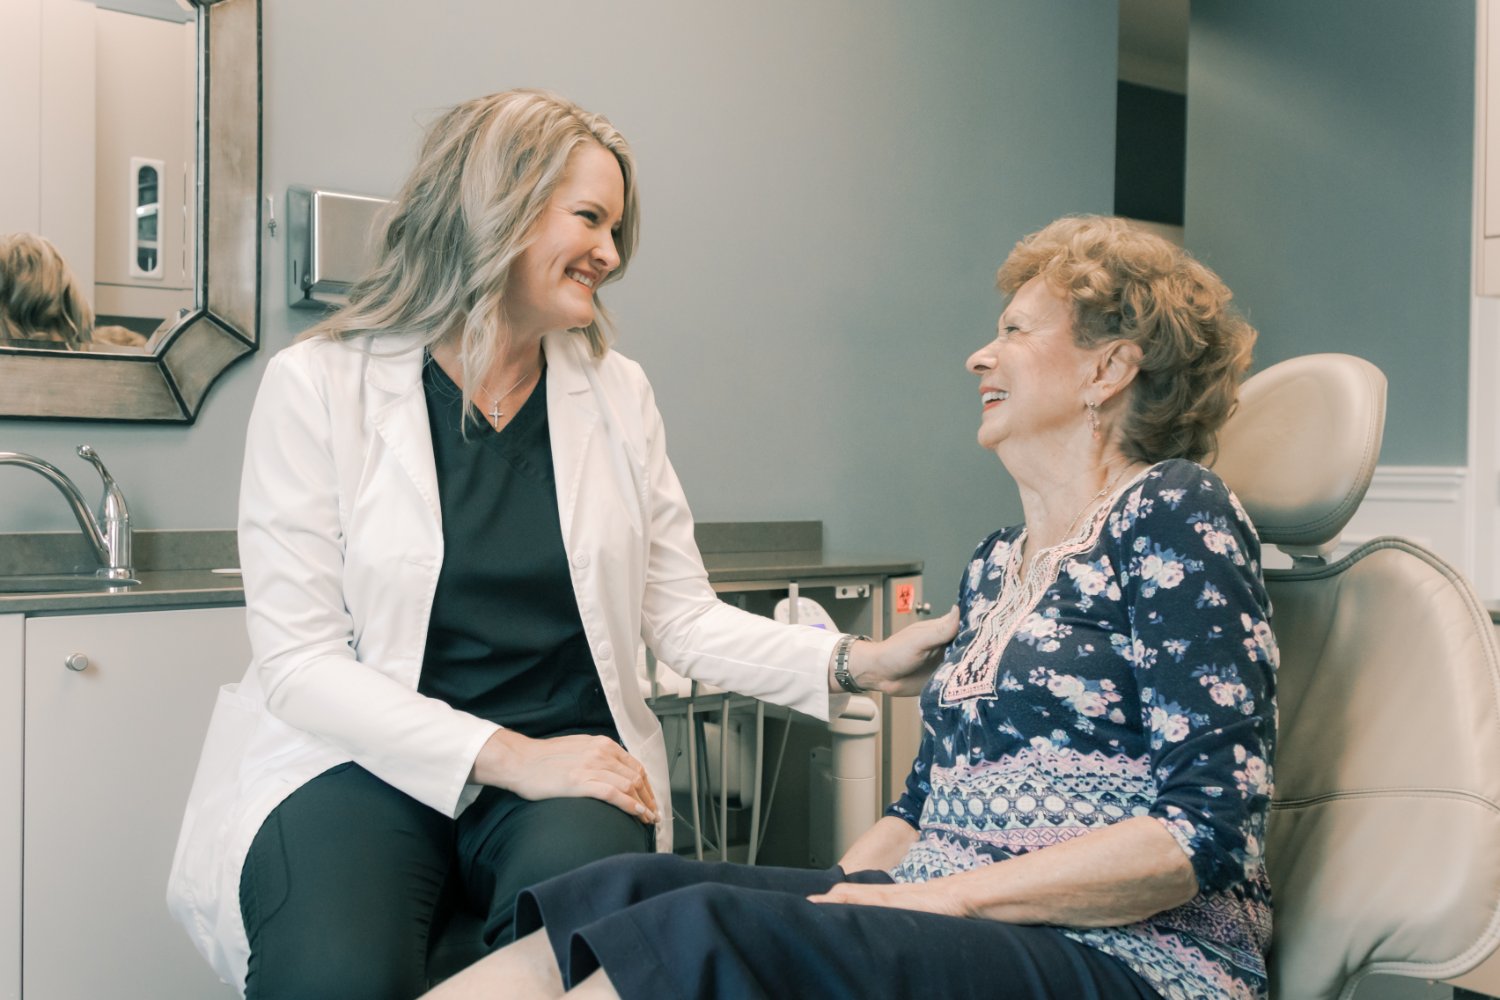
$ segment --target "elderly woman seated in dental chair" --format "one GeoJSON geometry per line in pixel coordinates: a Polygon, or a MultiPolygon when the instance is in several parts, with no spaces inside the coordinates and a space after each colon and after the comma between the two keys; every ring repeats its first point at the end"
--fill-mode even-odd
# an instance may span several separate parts
{"type": "Polygon", "coordinates": [[[517,902],[517,941],[444,984],[433,997],[594,996],[604,997],[913,996],[1250,998],[1266,996],[1265,955],[1270,936],[1270,896],[1261,853],[1271,788],[1276,653],[1254,528],[1224,483],[1197,461],[1213,452],[1216,431],[1232,410],[1255,334],[1229,307],[1230,292],[1213,273],[1168,243],[1109,218],[1062,219],[1020,242],[999,271],[999,287],[1010,296],[995,339],[968,358],[982,398],[978,442],[997,455],[1020,489],[1025,522],[988,536],[976,550],[959,587],[962,629],[921,697],[924,737],[904,794],[830,872],[762,869],[643,856],[607,860],[533,887],[517,902]]]}

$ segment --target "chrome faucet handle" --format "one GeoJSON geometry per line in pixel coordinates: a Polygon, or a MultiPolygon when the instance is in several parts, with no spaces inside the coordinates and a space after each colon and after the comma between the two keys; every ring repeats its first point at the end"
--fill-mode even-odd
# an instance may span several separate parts
{"type": "Polygon", "coordinates": [[[76,450],[77,455],[92,464],[101,477],[107,498],[112,494],[119,497],[123,503],[123,498],[115,481],[94,449],[90,445],[84,444],[78,446],[76,450]]]}
{"type": "Polygon", "coordinates": [[[128,506],[123,493],[91,445],[84,444],[77,447],[77,455],[92,465],[101,477],[103,490],[97,521],[108,555],[107,565],[97,570],[97,575],[113,579],[126,578],[132,576],[132,541],[128,506]]]}

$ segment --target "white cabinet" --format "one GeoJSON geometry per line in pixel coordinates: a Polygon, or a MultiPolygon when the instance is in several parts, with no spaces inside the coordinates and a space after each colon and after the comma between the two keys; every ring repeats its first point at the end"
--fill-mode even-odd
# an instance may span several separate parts
{"type": "Polygon", "coordinates": [[[21,953],[22,897],[21,889],[22,827],[20,804],[22,797],[23,709],[22,698],[24,675],[22,656],[24,645],[24,618],[19,615],[0,615],[0,908],[0,989],[0,999],[17,1000],[21,994],[21,953]]]}
{"type": "MultiPolygon", "coordinates": [[[[238,679],[250,659],[242,607],[28,618],[24,623],[24,784],[21,857],[22,903],[21,963],[24,1000],[78,1000],[85,997],[214,998],[235,995],[210,970],[166,911],[165,886],[180,821],[218,686],[238,679]]],[[[11,941],[0,942],[0,972],[11,941]]],[[[0,847],[8,846],[8,831],[0,826],[0,847]]],[[[10,790],[0,773],[0,792],[10,790]]],[[[0,719],[0,740],[8,732],[0,719]]]]}

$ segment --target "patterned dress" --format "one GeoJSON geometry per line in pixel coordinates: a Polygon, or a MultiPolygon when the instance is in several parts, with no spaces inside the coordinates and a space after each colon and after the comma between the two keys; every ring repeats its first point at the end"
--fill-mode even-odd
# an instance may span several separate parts
{"type": "Polygon", "coordinates": [[[1146,470],[1099,509],[1074,537],[1035,555],[1024,579],[1019,575],[1025,526],[1001,530],[980,543],[960,587],[961,631],[921,696],[924,737],[903,796],[887,811],[916,827],[921,835],[891,874],[900,883],[951,875],[1056,844],[1126,818],[1147,815],[1163,823],[1190,859],[1201,890],[1192,901],[1137,923],[1109,928],[1061,928],[1067,935],[1120,959],[1167,998],[1264,998],[1272,910],[1261,850],[1272,788],[1277,653],[1260,569],[1258,537],[1238,501],[1215,474],[1190,460],[1167,460],[1146,470]]]}

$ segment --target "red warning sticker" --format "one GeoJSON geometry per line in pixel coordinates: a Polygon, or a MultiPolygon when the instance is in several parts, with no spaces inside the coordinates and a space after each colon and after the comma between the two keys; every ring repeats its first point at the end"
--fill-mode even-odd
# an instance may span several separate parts
{"type": "Polygon", "coordinates": [[[894,614],[912,614],[915,597],[915,585],[910,582],[896,585],[895,592],[895,601],[894,614]]]}

